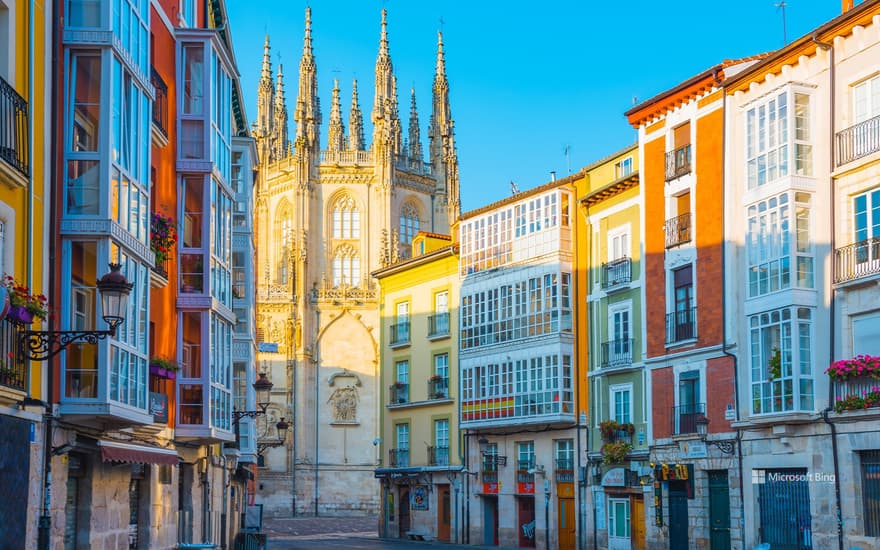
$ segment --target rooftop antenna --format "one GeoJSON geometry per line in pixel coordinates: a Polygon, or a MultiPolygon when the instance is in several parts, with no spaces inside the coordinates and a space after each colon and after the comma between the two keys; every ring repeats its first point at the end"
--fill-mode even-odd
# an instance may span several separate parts
{"type": "Polygon", "coordinates": [[[566,158],[567,168],[568,173],[570,176],[571,172],[570,150],[571,149],[570,145],[566,144],[563,149],[564,154],[566,158]]]}
{"type": "Polygon", "coordinates": [[[517,195],[520,191],[517,186],[515,182],[512,179],[510,182],[510,187],[512,195],[517,195]]]}
{"type": "Polygon", "coordinates": [[[787,44],[786,21],[785,9],[787,5],[786,0],[781,0],[774,5],[777,7],[777,11],[781,11],[782,18],[783,34],[783,46],[787,44]]]}

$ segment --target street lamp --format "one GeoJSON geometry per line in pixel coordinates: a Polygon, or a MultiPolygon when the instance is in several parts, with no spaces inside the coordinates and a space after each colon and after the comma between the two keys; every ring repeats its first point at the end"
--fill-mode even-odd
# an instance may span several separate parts
{"type": "Polygon", "coordinates": [[[96,286],[101,299],[102,317],[109,327],[109,330],[85,331],[24,331],[20,336],[19,345],[23,355],[27,359],[37,361],[45,361],[56,355],[73,343],[82,343],[95,344],[109,336],[115,336],[117,327],[123,323],[127,311],[128,299],[133,286],[120,271],[121,264],[110,263],[110,271],[97,281],[96,286]]]}
{"type": "Polygon", "coordinates": [[[245,417],[254,418],[265,414],[270,402],[270,392],[274,385],[267,377],[264,371],[252,386],[256,393],[258,410],[248,411],[243,411],[233,410],[233,421],[236,427],[236,433],[238,430],[238,426],[240,419],[245,417]]]}
{"type": "Polygon", "coordinates": [[[724,454],[733,454],[734,450],[734,440],[707,440],[709,419],[707,418],[705,414],[698,414],[694,422],[696,426],[697,432],[701,440],[705,443],[709,443],[715,446],[724,454]]]}
{"type": "Polygon", "coordinates": [[[276,440],[263,440],[262,442],[258,442],[257,447],[257,454],[262,455],[265,450],[269,448],[273,448],[283,446],[286,441],[286,433],[290,426],[290,423],[286,421],[283,416],[280,421],[275,424],[278,437],[276,440]]]}

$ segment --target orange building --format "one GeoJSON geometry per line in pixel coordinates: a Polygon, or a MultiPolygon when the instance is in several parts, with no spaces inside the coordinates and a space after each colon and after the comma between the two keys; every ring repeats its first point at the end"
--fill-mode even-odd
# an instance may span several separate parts
{"type": "Polygon", "coordinates": [[[734,384],[734,359],[724,350],[723,255],[723,168],[724,100],[721,88],[725,73],[753,63],[753,59],[723,62],[640,104],[625,114],[639,133],[642,213],[642,237],[645,272],[643,289],[644,317],[652,424],[650,459],[653,466],[654,504],[647,506],[648,540],[683,549],[705,544],[710,537],[737,538],[739,526],[731,521],[730,502],[739,501],[739,474],[735,459],[735,435],[730,423],[735,413],[734,384]]]}

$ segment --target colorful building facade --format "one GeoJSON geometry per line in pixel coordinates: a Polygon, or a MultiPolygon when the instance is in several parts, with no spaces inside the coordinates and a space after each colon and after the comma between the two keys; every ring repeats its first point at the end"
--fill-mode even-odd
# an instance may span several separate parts
{"type": "MultiPolygon", "coordinates": [[[[448,236],[419,232],[414,239],[412,257],[374,272],[379,285],[382,318],[380,386],[382,390],[379,439],[375,442],[379,465],[374,474],[381,481],[383,505],[380,510],[380,536],[405,538],[409,536],[444,542],[462,542],[464,525],[461,510],[463,482],[467,476],[463,473],[457,407],[459,393],[457,332],[458,320],[458,249],[448,236]]],[[[341,414],[352,400],[343,395],[355,393],[362,384],[356,377],[355,385],[339,385],[334,403],[341,414]]]]}

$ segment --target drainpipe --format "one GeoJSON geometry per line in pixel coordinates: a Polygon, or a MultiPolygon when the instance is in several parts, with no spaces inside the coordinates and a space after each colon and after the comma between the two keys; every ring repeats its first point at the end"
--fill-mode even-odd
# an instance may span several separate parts
{"type": "Polygon", "coordinates": [[[318,494],[319,484],[319,471],[318,467],[319,461],[319,435],[318,400],[319,396],[318,379],[318,373],[320,366],[320,346],[319,342],[320,330],[320,310],[316,309],[316,334],[314,354],[315,356],[315,379],[314,384],[315,390],[314,401],[315,405],[314,432],[315,459],[314,464],[314,516],[318,518],[319,492],[318,494]]]}
{"type": "MultiPolygon", "coordinates": [[[[54,378],[52,369],[46,369],[46,397],[47,409],[44,415],[45,426],[42,481],[43,487],[41,515],[38,522],[38,549],[49,550],[51,535],[51,504],[52,418],[52,407],[54,387],[54,378]]],[[[51,10],[52,24],[52,52],[51,71],[52,77],[57,77],[60,71],[53,70],[59,66],[58,53],[62,41],[53,39],[60,37],[59,22],[60,17],[58,3],[53,2],[51,10]]],[[[33,103],[34,39],[35,26],[34,22],[35,0],[29,1],[29,101],[29,110],[31,115],[33,103]]],[[[28,285],[32,268],[32,225],[31,221],[33,201],[33,150],[31,147],[30,158],[31,166],[28,187],[28,235],[26,255],[27,259],[28,285]]],[[[50,131],[55,131],[58,126],[58,86],[51,86],[50,131]]],[[[50,175],[48,179],[50,188],[55,185],[57,174],[57,162],[49,162],[50,175]]],[[[49,241],[49,265],[55,265],[56,242],[53,236],[49,241]]],[[[49,222],[54,228],[55,222],[56,200],[49,200],[49,222]]],[[[49,270],[49,287],[43,292],[48,294],[54,291],[55,277],[55,270],[49,270]]],[[[52,138],[49,153],[50,158],[54,160],[57,154],[57,140],[52,138]]],[[[29,117],[30,133],[29,141],[33,141],[34,127],[33,115],[29,117]]],[[[42,225],[46,227],[45,217],[42,225]]],[[[46,185],[44,179],[44,195],[46,185]]]]}
{"type": "MultiPolygon", "coordinates": [[[[835,167],[835,124],[835,57],[832,43],[823,42],[818,39],[818,33],[814,32],[810,39],[819,48],[828,52],[829,76],[829,203],[831,225],[830,238],[830,251],[833,255],[835,248],[835,233],[833,223],[835,212],[834,178],[833,174],[835,167]]],[[[829,382],[828,397],[828,407],[822,411],[823,421],[828,424],[831,432],[832,454],[835,479],[835,493],[838,545],[838,550],[844,550],[844,537],[842,529],[842,518],[840,488],[840,472],[836,425],[828,418],[831,406],[834,401],[833,386],[829,382]]],[[[830,288],[829,313],[829,350],[831,361],[835,356],[835,290],[832,284],[830,288]]]]}
{"type": "MultiPolygon", "coordinates": [[[[737,450],[737,464],[739,476],[738,485],[740,497],[740,504],[742,508],[740,516],[740,529],[741,535],[744,539],[745,516],[744,511],[744,475],[742,445],[742,428],[736,428],[737,450]]],[[[739,422],[741,418],[740,404],[738,356],[729,352],[728,347],[726,331],[722,328],[722,353],[733,360],[734,380],[734,393],[735,421],[739,422]]],[[[727,124],[727,96],[725,92],[722,97],[722,111],[724,115],[722,119],[722,152],[726,150],[727,124]]],[[[727,300],[727,289],[723,287],[721,296],[722,308],[722,327],[726,326],[727,300]]],[[[726,213],[725,194],[723,190],[721,197],[722,203],[721,213],[722,223],[722,236],[726,229],[726,213]]],[[[726,261],[727,255],[722,244],[721,265],[721,273],[726,273],[726,261]]],[[[722,188],[726,187],[725,169],[722,173],[722,188]]],[[[726,243],[726,238],[722,241],[726,243]]]]}

